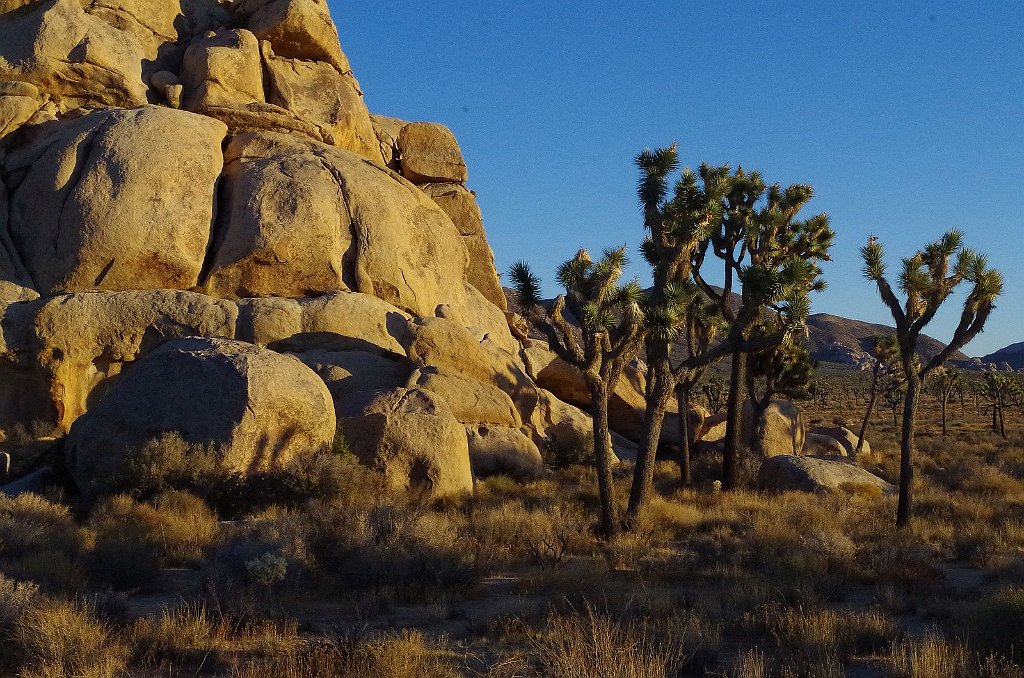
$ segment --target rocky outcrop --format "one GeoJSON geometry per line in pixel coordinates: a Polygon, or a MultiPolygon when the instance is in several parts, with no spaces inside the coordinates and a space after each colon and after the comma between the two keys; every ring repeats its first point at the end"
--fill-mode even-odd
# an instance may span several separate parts
{"type": "Polygon", "coordinates": [[[857,493],[865,491],[888,495],[895,493],[895,487],[864,469],[845,462],[789,455],[779,455],[767,459],[763,462],[758,475],[758,487],[764,490],[781,492],[786,491],[798,491],[822,494],[841,492],[857,493]]]}
{"type": "Polygon", "coordinates": [[[447,182],[464,183],[468,178],[467,170],[461,151],[453,134],[446,126],[435,123],[415,122],[406,125],[402,128],[397,141],[398,149],[401,156],[401,165],[402,175],[411,182],[421,184],[436,182],[447,182]]]}
{"type": "Polygon", "coordinates": [[[485,235],[482,217],[474,195],[461,184],[449,183],[430,183],[420,186],[445,212],[449,216],[461,235],[467,250],[469,261],[467,272],[467,281],[472,285],[491,303],[498,307],[503,311],[507,310],[506,299],[497,275],[493,255],[485,235]]]}
{"type": "MultiPolygon", "coordinates": [[[[262,468],[305,448],[320,449],[337,408],[360,458],[383,471],[394,485],[445,494],[471,489],[470,450],[477,472],[533,477],[541,465],[539,450],[552,441],[577,442],[592,430],[586,413],[539,386],[524,361],[521,343],[510,331],[507,308],[461,150],[452,132],[442,125],[370,116],[324,0],[0,0],[0,433],[13,427],[72,434],[71,467],[88,494],[91,475],[114,472],[126,455],[159,433],[174,429],[193,442],[213,441],[233,469],[262,468]],[[281,384],[268,383],[273,370],[281,370],[281,384]],[[306,391],[307,401],[293,400],[293,391],[306,391]]],[[[637,382],[624,386],[635,430],[637,382]]],[[[636,448],[616,434],[613,441],[620,456],[629,458],[636,448]]]]}
{"type": "Polygon", "coordinates": [[[298,455],[330,449],[335,435],[335,411],[327,388],[319,378],[298,360],[246,343],[220,339],[185,339],[163,345],[126,370],[109,392],[73,425],[66,444],[67,465],[82,491],[89,495],[97,480],[120,473],[125,459],[165,433],[176,432],[187,442],[213,446],[224,468],[245,473],[279,467],[298,455]]]}

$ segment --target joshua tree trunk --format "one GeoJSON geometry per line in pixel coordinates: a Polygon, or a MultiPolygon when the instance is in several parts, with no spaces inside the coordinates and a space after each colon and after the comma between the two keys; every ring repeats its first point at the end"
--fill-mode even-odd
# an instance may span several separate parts
{"type": "Polygon", "coordinates": [[[921,382],[920,377],[912,367],[906,370],[908,377],[904,402],[903,423],[901,438],[901,455],[899,493],[896,524],[898,528],[908,528],[910,524],[912,495],[914,443],[916,412],[918,405],[921,382]]]}
{"type": "Polygon", "coordinates": [[[692,485],[691,449],[690,441],[689,420],[690,388],[681,385],[676,391],[679,419],[678,424],[681,449],[680,474],[680,482],[683,487],[688,487],[692,485]]]}
{"type": "Polygon", "coordinates": [[[944,392],[941,397],[941,405],[942,427],[942,431],[941,435],[944,437],[947,436],[947,407],[948,397],[944,392]]]}
{"type": "Polygon", "coordinates": [[[608,539],[614,537],[618,530],[618,517],[614,502],[614,494],[611,458],[612,454],[608,415],[608,402],[609,398],[608,387],[600,377],[594,376],[587,379],[593,405],[593,426],[595,461],[601,509],[601,530],[608,539]]]}
{"type": "Polygon", "coordinates": [[[875,406],[877,397],[877,385],[879,377],[878,369],[876,368],[873,375],[867,409],[861,426],[855,451],[858,455],[862,452],[866,434],[870,418],[875,406]]]}
{"type": "Polygon", "coordinates": [[[738,478],[738,469],[741,444],[740,437],[742,425],[742,417],[743,395],[747,365],[747,354],[738,348],[733,354],[727,408],[727,421],[722,471],[723,479],[723,489],[728,490],[736,489],[738,478]]]}
{"type": "Polygon", "coordinates": [[[652,491],[655,460],[666,410],[673,394],[674,380],[666,357],[664,366],[655,367],[653,371],[653,383],[649,385],[649,390],[644,418],[644,430],[640,443],[629,500],[626,518],[626,524],[629,529],[633,527],[641,509],[649,500],[652,491]]]}

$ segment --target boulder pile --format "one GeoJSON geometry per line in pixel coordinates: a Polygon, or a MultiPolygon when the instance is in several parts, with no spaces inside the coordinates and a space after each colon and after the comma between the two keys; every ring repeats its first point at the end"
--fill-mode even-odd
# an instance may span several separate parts
{"type": "MultiPolygon", "coordinates": [[[[398,486],[420,485],[439,495],[471,489],[474,472],[531,475],[541,467],[540,449],[560,436],[577,439],[591,427],[587,415],[541,386],[523,345],[511,334],[505,299],[459,145],[448,127],[370,114],[323,0],[0,0],[0,429],[69,434],[65,450],[69,469],[83,489],[134,449],[168,432],[215,446],[233,469],[263,469],[330,445],[337,426],[355,453],[398,486]]],[[[635,388],[623,390],[622,408],[635,417],[635,388]]]]}

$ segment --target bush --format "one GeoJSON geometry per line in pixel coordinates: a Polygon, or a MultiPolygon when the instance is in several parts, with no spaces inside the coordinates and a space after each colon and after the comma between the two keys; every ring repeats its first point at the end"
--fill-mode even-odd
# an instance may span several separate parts
{"type": "Polygon", "coordinates": [[[542,454],[545,464],[552,468],[561,469],[579,465],[589,465],[593,463],[594,455],[594,437],[592,432],[581,432],[571,427],[557,439],[549,437],[542,447],[542,454]]]}
{"type": "Polygon", "coordinates": [[[55,678],[67,676],[86,676],[90,678],[103,678],[118,675],[124,665],[124,650],[112,642],[108,629],[91,615],[88,610],[70,602],[47,599],[43,599],[23,613],[15,627],[9,650],[5,648],[5,653],[21,665],[22,675],[42,676],[55,678]]]}
{"type": "Polygon", "coordinates": [[[658,642],[651,638],[644,627],[616,621],[589,608],[582,614],[549,615],[544,632],[534,642],[534,651],[539,675],[555,678],[593,678],[597,676],[612,678],[631,678],[643,676],[681,675],[681,668],[686,664],[686,657],[680,644],[672,641],[658,642]]]}
{"type": "Polygon", "coordinates": [[[46,590],[68,592],[81,590],[83,579],[80,563],[84,537],[65,506],[52,503],[35,494],[22,494],[12,498],[0,493],[0,569],[14,578],[36,582],[46,590]]]}

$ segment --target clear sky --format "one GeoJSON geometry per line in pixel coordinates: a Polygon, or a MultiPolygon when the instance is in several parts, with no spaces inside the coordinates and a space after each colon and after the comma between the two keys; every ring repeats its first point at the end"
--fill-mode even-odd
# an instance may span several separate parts
{"type": "MultiPolygon", "coordinates": [[[[521,258],[530,261],[554,293],[553,269],[583,245],[593,251],[626,242],[635,258],[630,275],[646,276],[636,248],[642,238],[632,159],[641,149],[678,142],[683,164],[726,163],[762,170],[769,181],[811,183],[817,194],[806,213],[829,212],[838,238],[825,273],[831,288],[814,299],[814,311],[892,324],[871,285],[861,277],[858,249],[872,233],[885,243],[894,273],[899,260],[954,225],[1005,274],[1006,291],[985,332],[966,351],[979,356],[1024,339],[1024,208],[1024,5],[1018,0],[920,2],[903,0],[753,2],[670,0],[628,3],[593,0],[584,3],[460,1],[429,3],[396,0],[388,3],[329,0],[342,42],[372,112],[406,119],[444,122],[456,133],[469,167],[469,186],[477,192],[499,273],[521,258]]],[[[934,337],[947,340],[959,316],[956,299],[927,330],[934,337]]]]}

